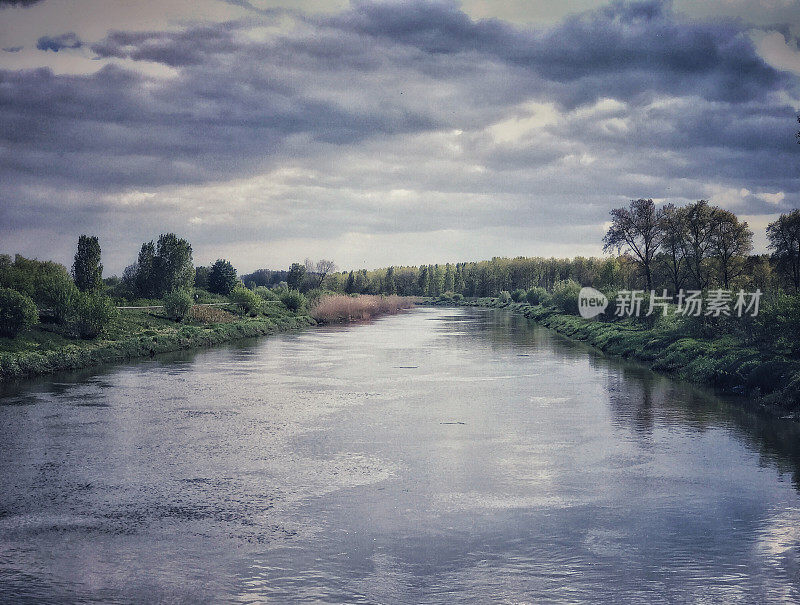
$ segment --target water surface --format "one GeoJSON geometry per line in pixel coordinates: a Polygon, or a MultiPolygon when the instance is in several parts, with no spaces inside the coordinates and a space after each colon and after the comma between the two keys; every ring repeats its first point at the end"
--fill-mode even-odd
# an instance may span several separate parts
{"type": "Polygon", "coordinates": [[[658,376],[640,367],[608,359],[502,310],[420,309],[365,325],[318,329],[23,384],[0,394],[0,602],[275,602],[298,601],[393,603],[516,602],[778,602],[800,600],[800,433],[796,424],[758,417],[703,390],[658,376]]]}

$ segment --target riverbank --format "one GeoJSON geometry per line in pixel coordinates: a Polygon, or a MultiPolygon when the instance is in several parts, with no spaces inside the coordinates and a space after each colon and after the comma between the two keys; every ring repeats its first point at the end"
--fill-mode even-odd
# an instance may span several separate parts
{"type": "Polygon", "coordinates": [[[273,309],[257,317],[237,317],[231,314],[222,321],[197,321],[189,323],[175,323],[162,314],[144,310],[124,310],[101,338],[90,340],[77,340],[63,335],[53,326],[41,324],[14,339],[0,338],[0,383],[53,373],[64,370],[72,370],[155,355],[161,353],[212,346],[241,339],[300,329],[317,323],[305,313],[293,313],[285,309],[273,309]]]}
{"type": "Polygon", "coordinates": [[[653,370],[693,382],[711,386],[723,393],[740,396],[742,401],[775,415],[800,420],[800,361],[744,345],[731,337],[711,339],[689,337],[672,329],[660,327],[646,327],[629,320],[609,322],[590,320],[564,313],[552,307],[522,303],[503,303],[494,297],[474,300],[430,300],[427,304],[504,308],[524,315],[529,319],[573,339],[585,342],[607,354],[634,360],[645,364],[653,370]]]}

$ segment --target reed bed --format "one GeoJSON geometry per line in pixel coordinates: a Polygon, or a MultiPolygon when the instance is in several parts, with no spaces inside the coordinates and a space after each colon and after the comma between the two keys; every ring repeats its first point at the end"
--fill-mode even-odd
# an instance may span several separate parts
{"type": "Polygon", "coordinates": [[[354,321],[367,320],[378,315],[393,314],[413,306],[413,299],[394,295],[389,296],[361,295],[356,297],[344,295],[332,295],[321,298],[314,306],[311,311],[311,316],[320,323],[342,323],[354,321]]]}

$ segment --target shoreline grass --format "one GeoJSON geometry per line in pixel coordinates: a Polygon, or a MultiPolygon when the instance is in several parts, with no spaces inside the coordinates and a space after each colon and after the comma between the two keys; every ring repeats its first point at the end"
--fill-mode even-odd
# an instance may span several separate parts
{"type": "Polygon", "coordinates": [[[0,338],[0,384],[66,370],[73,370],[187,349],[208,347],[231,341],[303,328],[316,323],[310,316],[281,309],[255,318],[235,316],[222,310],[194,307],[187,323],[173,322],[161,314],[144,311],[124,311],[100,339],[78,340],[65,337],[52,327],[45,324],[39,325],[14,339],[0,338]]]}
{"type": "Polygon", "coordinates": [[[311,311],[311,315],[318,323],[345,323],[353,321],[361,321],[370,319],[380,315],[395,314],[402,310],[413,307],[414,301],[410,297],[369,295],[350,296],[346,295],[329,295],[322,298],[314,305],[311,311]]]}

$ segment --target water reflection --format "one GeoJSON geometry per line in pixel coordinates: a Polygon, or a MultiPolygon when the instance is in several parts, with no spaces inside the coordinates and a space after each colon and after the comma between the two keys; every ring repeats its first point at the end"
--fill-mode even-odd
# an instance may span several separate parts
{"type": "Polygon", "coordinates": [[[422,309],[360,326],[326,328],[17,385],[0,397],[0,595],[4,601],[366,602],[669,601],[742,601],[797,600],[800,555],[797,426],[749,413],[708,391],[655,375],[641,366],[613,360],[503,311],[475,309],[422,309]]]}

